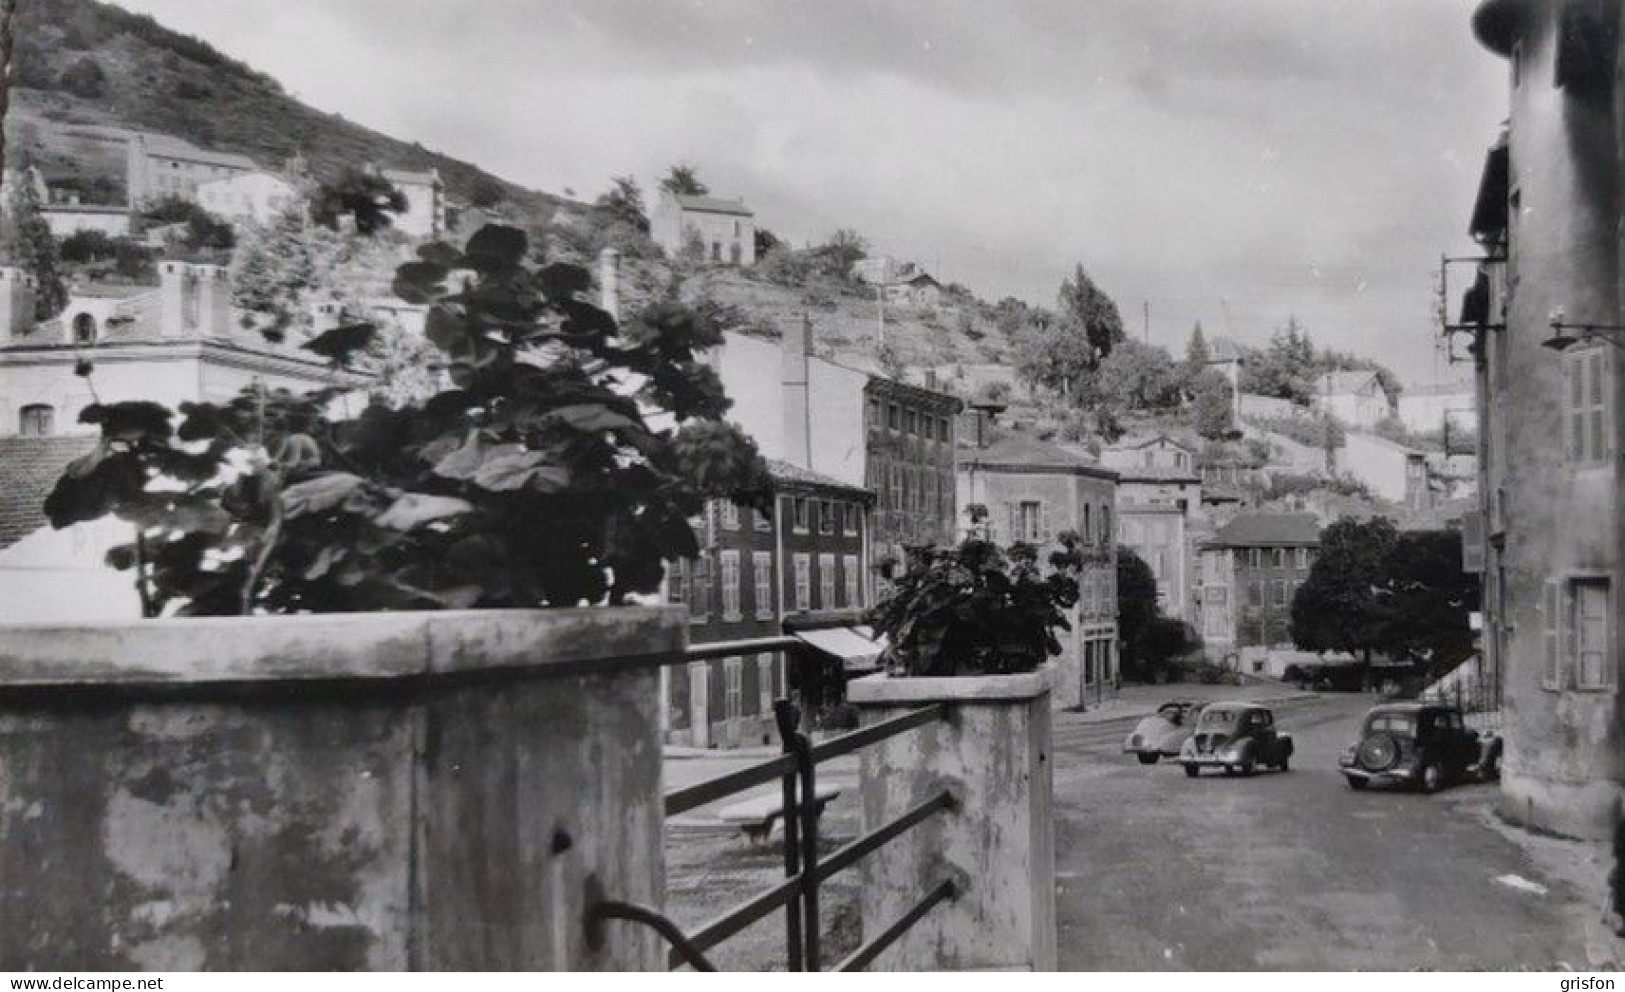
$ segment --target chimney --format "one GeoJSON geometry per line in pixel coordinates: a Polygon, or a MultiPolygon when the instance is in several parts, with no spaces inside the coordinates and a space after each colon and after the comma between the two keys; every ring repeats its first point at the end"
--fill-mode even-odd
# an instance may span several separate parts
{"type": "Polygon", "coordinates": [[[34,278],[21,269],[12,267],[0,267],[0,341],[19,339],[29,334],[34,325],[34,278]]]}
{"type": "Polygon", "coordinates": [[[338,301],[325,301],[313,304],[310,309],[311,331],[313,335],[318,335],[337,327],[341,324],[342,306],[338,301]]]}
{"type": "Polygon", "coordinates": [[[187,332],[187,284],[189,280],[189,266],[183,262],[172,260],[164,260],[159,263],[160,333],[166,337],[180,337],[187,332]]]}
{"type": "Polygon", "coordinates": [[[620,319],[619,308],[619,252],[611,247],[605,247],[599,254],[599,278],[601,297],[601,309],[608,313],[618,324],[620,319]]]}
{"type": "Polygon", "coordinates": [[[784,331],[781,349],[782,358],[781,374],[785,453],[787,461],[812,470],[811,431],[811,413],[809,382],[809,356],[811,352],[812,332],[810,318],[804,314],[803,320],[784,331]]]}
{"type": "Polygon", "coordinates": [[[230,311],[230,287],[226,268],[218,265],[194,264],[166,259],[159,264],[160,290],[160,333],[167,337],[223,335],[229,333],[230,311]]]}

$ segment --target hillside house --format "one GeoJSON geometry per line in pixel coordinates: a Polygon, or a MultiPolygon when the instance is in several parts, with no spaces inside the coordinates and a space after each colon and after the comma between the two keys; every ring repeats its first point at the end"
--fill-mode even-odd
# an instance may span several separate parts
{"type": "Polygon", "coordinates": [[[128,207],[123,205],[85,204],[74,202],[54,202],[41,206],[40,213],[54,237],[60,241],[80,232],[91,231],[98,232],[111,239],[129,236],[132,230],[132,214],[128,207]]]}
{"type": "Polygon", "coordinates": [[[1306,579],[1319,547],[1319,524],[1312,514],[1255,513],[1238,515],[1200,545],[1199,586],[1196,593],[1201,619],[1199,630],[1212,656],[1226,658],[1231,666],[1256,674],[1280,674],[1269,670],[1268,653],[1291,647],[1290,621],[1292,600],[1306,579]]]}
{"type": "Polygon", "coordinates": [[[201,149],[187,141],[173,136],[129,131],[125,140],[127,156],[126,186],[130,203],[140,209],[169,196],[198,203],[198,188],[206,183],[258,171],[258,165],[247,156],[201,149]]]}
{"type": "Polygon", "coordinates": [[[1194,543],[1206,528],[1202,481],[1193,450],[1164,434],[1144,439],[1128,440],[1102,450],[1101,464],[1118,472],[1118,546],[1131,549],[1148,564],[1156,580],[1159,603],[1167,616],[1188,622],[1195,622],[1190,590],[1194,582],[1195,558],[1194,543]]]}
{"type": "Polygon", "coordinates": [[[1418,434],[1440,434],[1448,421],[1452,432],[1472,436],[1477,432],[1477,407],[1472,385],[1456,383],[1431,383],[1408,386],[1400,396],[1397,406],[1397,415],[1408,431],[1418,434]]]}
{"type": "Polygon", "coordinates": [[[299,202],[301,197],[296,187],[282,176],[263,170],[257,170],[199,184],[197,198],[199,205],[211,213],[235,223],[250,222],[263,225],[299,202]]]}
{"type": "Polygon", "coordinates": [[[404,195],[407,205],[406,209],[392,218],[393,229],[415,238],[434,239],[441,237],[446,230],[446,202],[444,185],[437,169],[423,170],[383,169],[380,174],[404,195]]]}
{"type": "Polygon", "coordinates": [[[1346,424],[1358,427],[1371,427],[1396,413],[1396,408],[1383,388],[1378,373],[1368,370],[1337,370],[1323,374],[1316,382],[1313,408],[1324,413],[1329,413],[1346,424]]]}
{"type": "Polygon", "coordinates": [[[923,307],[940,305],[944,298],[944,289],[934,277],[922,270],[912,269],[901,274],[895,281],[886,285],[885,290],[888,301],[902,305],[923,307]]]}
{"type": "Polygon", "coordinates": [[[749,266],[756,262],[754,213],[741,200],[679,194],[661,190],[650,217],[652,239],[670,255],[678,256],[689,250],[698,250],[702,260],[714,263],[749,266]]]}

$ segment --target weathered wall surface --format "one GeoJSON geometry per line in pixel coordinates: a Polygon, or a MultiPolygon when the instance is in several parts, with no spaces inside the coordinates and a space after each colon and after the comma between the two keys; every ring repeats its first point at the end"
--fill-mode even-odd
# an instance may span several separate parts
{"type": "Polygon", "coordinates": [[[863,751],[860,782],[865,832],[879,827],[947,786],[958,801],[956,809],[935,814],[865,859],[861,906],[864,934],[871,937],[900,917],[943,877],[961,887],[956,900],[936,906],[870,967],[887,970],[1055,969],[1056,965],[1053,798],[1049,688],[1052,669],[1023,675],[944,678],[865,678],[849,685],[849,696],[868,725],[938,700],[954,702],[953,716],[871,746],[863,751]]]}
{"type": "Polygon", "coordinates": [[[687,630],[678,611],[635,609],[258,618],[0,629],[0,969],[642,969],[663,967],[663,949],[651,931],[611,925],[606,946],[595,954],[585,946],[584,891],[594,875],[607,896],[658,906],[663,898],[658,698],[653,657],[611,667],[604,659],[680,650],[687,630]]]}

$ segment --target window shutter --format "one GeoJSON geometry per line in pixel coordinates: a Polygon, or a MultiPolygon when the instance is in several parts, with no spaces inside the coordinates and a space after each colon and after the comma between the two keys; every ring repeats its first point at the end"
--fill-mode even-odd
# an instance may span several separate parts
{"type": "Polygon", "coordinates": [[[1559,587],[1556,581],[1549,580],[1544,584],[1542,608],[1542,622],[1545,652],[1543,678],[1543,684],[1554,688],[1558,686],[1560,666],[1559,639],[1559,587]]]}
{"type": "Polygon", "coordinates": [[[1047,543],[1051,540],[1052,534],[1051,527],[1050,506],[1048,502],[1040,502],[1040,543],[1047,543]]]}
{"type": "Polygon", "coordinates": [[[1005,536],[1006,543],[1012,543],[1018,540],[1020,535],[1017,508],[1014,502],[1004,502],[1004,506],[1007,529],[1005,536]]]}

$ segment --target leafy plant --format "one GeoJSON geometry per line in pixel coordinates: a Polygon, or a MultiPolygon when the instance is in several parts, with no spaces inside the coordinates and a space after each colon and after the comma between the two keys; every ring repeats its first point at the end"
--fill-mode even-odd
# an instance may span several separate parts
{"type": "Polygon", "coordinates": [[[1079,597],[1078,571],[1082,558],[1076,534],[1061,536],[1061,549],[1050,554],[1048,570],[1041,566],[1036,546],[1018,543],[1004,550],[974,529],[972,535],[956,547],[910,547],[908,567],[887,596],[870,612],[870,623],[889,639],[894,666],[912,676],[1003,674],[1031,671],[1063,649],[1055,631],[1072,629],[1063,612],[1077,604],[1079,597]]]}
{"type": "MultiPolygon", "coordinates": [[[[134,569],[148,615],[619,604],[660,587],[664,561],[693,556],[698,548],[689,521],[713,495],[767,508],[767,474],[753,442],[720,419],[730,405],[714,372],[696,354],[721,340],[715,327],[676,303],[654,305],[624,327],[581,298],[591,283],[585,269],[557,263],[534,269],[525,263],[528,241],[518,229],[489,225],[459,250],[444,244],[427,245],[395,274],[397,295],[428,307],[425,333],[442,357],[444,384],[434,395],[394,408],[374,402],[355,416],[330,414],[348,400],[348,384],[307,394],[249,388],[228,403],[181,404],[178,427],[171,410],[148,402],[97,403],[80,418],[102,428],[96,451],[70,465],[45,503],[56,528],[113,514],[136,525],[136,540],[108,555],[114,567],[134,569]]],[[[351,324],[316,336],[303,346],[343,370],[373,342],[373,328],[351,324]]]]}

